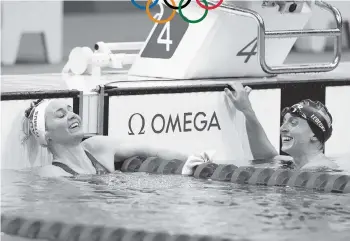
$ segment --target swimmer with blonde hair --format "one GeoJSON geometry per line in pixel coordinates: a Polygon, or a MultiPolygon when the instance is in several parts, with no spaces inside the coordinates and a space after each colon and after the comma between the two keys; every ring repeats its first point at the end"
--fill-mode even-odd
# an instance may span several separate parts
{"type": "Polygon", "coordinates": [[[286,108],[282,111],[283,122],[280,128],[280,134],[282,141],[282,150],[290,156],[280,156],[269,140],[253,109],[249,99],[250,87],[244,87],[239,83],[232,84],[233,92],[226,88],[225,92],[236,108],[242,112],[246,119],[246,126],[249,142],[254,159],[264,159],[268,162],[283,164],[291,163],[295,169],[304,169],[322,171],[334,171],[338,170],[338,165],[323,154],[325,142],[332,136],[332,117],[327,108],[320,102],[307,99],[300,102],[290,107],[286,108]]]}
{"type": "Polygon", "coordinates": [[[45,147],[52,154],[53,158],[52,165],[47,165],[40,168],[37,174],[47,177],[72,176],[83,174],[107,174],[115,171],[115,162],[121,162],[130,157],[135,156],[142,156],[146,157],[155,156],[166,160],[177,159],[186,162],[181,173],[185,175],[192,175],[194,167],[209,160],[205,158],[195,158],[171,151],[152,147],[133,142],[125,143],[120,142],[108,136],[93,136],[83,141],[84,135],[81,117],[74,113],[72,107],[63,100],[57,99],[53,100],[41,100],[34,102],[25,114],[29,128],[29,135],[33,135],[40,146],[45,147]]]}

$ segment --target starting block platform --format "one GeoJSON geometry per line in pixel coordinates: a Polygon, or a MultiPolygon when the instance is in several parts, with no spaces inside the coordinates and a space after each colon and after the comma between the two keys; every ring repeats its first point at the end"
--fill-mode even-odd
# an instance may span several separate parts
{"type": "MultiPolygon", "coordinates": [[[[184,21],[181,13],[177,12],[172,20],[163,24],[157,22],[153,28],[138,56],[131,67],[129,74],[134,75],[181,79],[231,77],[248,77],[255,76],[259,77],[270,76],[283,73],[314,72],[322,72],[334,69],[340,61],[341,41],[341,17],[339,11],[329,4],[316,0],[314,5],[310,6],[306,2],[284,1],[226,1],[217,8],[211,11],[206,11],[195,3],[189,5],[181,11],[189,20],[198,19],[207,14],[206,18],[198,23],[189,23],[184,21]],[[297,39],[309,36],[333,36],[335,40],[334,50],[336,56],[328,63],[315,64],[283,65],[284,61],[297,39]],[[336,29],[323,29],[303,30],[312,14],[312,8],[322,8],[326,14],[331,14],[336,20],[336,29]]],[[[162,15],[169,16],[174,11],[159,4],[162,15]]],[[[207,1],[214,6],[217,2],[207,1]]]]}
{"type": "MultiPolygon", "coordinates": [[[[121,43],[111,43],[97,42],[92,50],[87,47],[78,47],[72,50],[63,72],[71,72],[77,75],[87,74],[100,75],[102,68],[110,67],[116,69],[121,69],[125,65],[132,65],[127,74],[135,76],[175,79],[221,78],[240,77],[266,77],[289,73],[326,72],[335,69],[340,62],[342,42],[342,19],[339,10],[329,4],[318,0],[309,2],[299,1],[233,1],[217,2],[207,1],[210,7],[219,6],[215,9],[207,10],[193,1],[181,10],[173,10],[161,1],[157,2],[156,8],[160,11],[151,17],[148,7],[146,11],[150,21],[155,23],[145,42],[121,43]],[[286,58],[297,39],[311,36],[326,37],[334,37],[334,56],[327,63],[303,63],[292,65],[284,65],[286,58]],[[335,29],[304,29],[315,8],[319,8],[334,18],[336,23],[335,29]],[[129,54],[124,51],[138,51],[138,54],[129,54]]],[[[184,1],[177,1],[173,1],[178,5],[184,1]]]]}

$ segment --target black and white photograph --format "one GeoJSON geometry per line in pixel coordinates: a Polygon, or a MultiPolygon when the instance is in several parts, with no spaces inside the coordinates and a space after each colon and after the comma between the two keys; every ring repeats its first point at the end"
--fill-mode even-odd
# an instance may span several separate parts
{"type": "Polygon", "coordinates": [[[93,1],[32,0],[0,0],[1,156],[1,220],[0,241],[311,241],[350,241],[350,0],[300,0],[296,1],[248,0],[119,0],[93,1]]]}

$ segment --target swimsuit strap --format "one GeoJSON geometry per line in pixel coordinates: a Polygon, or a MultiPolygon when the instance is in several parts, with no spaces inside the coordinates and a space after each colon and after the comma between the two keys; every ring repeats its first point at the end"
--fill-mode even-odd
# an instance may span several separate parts
{"type": "MultiPolygon", "coordinates": [[[[98,175],[110,173],[110,172],[106,167],[99,163],[95,157],[91,155],[88,151],[85,150],[86,155],[87,155],[95,169],[96,169],[96,174],[98,174],[98,175]]],[[[68,166],[67,165],[60,162],[53,162],[52,165],[56,166],[61,168],[68,173],[73,174],[71,175],[76,176],[80,174],[76,172],[68,166]]]]}
{"type": "Polygon", "coordinates": [[[74,176],[80,175],[68,166],[65,164],[58,162],[53,162],[52,165],[56,166],[61,168],[68,173],[72,174],[74,176]]]}
{"type": "Polygon", "coordinates": [[[105,166],[104,166],[99,162],[97,160],[92,154],[85,150],[85,152],[88,157],[92,163],[96,170],[96,173],[100,175],[103,174],[111,173],[110,172],[105,166]]]}

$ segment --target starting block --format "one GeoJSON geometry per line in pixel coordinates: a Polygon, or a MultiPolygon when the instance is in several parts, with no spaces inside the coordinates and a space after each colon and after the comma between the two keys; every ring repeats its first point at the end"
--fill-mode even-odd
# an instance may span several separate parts
{"type": "MultiPolygon", "coordinates": [[[[122,69],[124,64],[132,65],[128,72],[128,76],[137,76],[170,79],[228,78],[237,77],[266,77],[289,73],[327,72],[336,68],[340,61],[342,42],[342,19],[339,10],[327,3],[317,0],[311,3],[304,1],[230,1],[222,3],[219,7],[208,11],[198,5],[196,1],[192,1],[180,12],[188,19],[192,20],[203,19],[203,21],[195,23],[184,20],[178,10],[173,10],[161,1],[157,3],[161,11],[152,18],[155,23],[145,42],[113,43],[96,42],[94,52],[86,47],[73,49],[63,72],[71,72],[76,75],[101,75],[101,68],[107,68],[122,69]],[[284,65],[284,61],[298,38],[311,36],[326,36],[335,38],[333,59],[326,63],[306,63],[290,65],[284,65]],[[312,9],[317,7],[327,11],[336,19],[336,29],[304,29],[312,15],[312,9]],[[139,54],[111,53],[118,50],[138,50],[139,54]],[[170,15],[175,15],[170,21],[165,21],[170,15]]],[[[208,5],[214,5],[218,2],[207,1],[208,5]]],[[[175,0],[178,7],[180,1],[184,6],[184,1],[175,0]]]]}
{"type": "MultiPolygon", "coordinates": [[[[145,44],[129,71],[129,75],[177,79],[217,78],[232,77],[263,77],[286,73],[317,72],[331,71],[339,65],[341,49],[341,17],[339,11],[327,3],[316,1],[313,5],[305,2],[287,1],[249,1],[239,2],[233,1],[228,4],[223,2],[220,7],[209,11],[206,18],[200,23],[187,23],[181,17],[178,10],[172,21],[165,23],[156,23],[147,39],[145,44]],[[336,38],[335,45],[335,57],[328,63],[291,65],[285,66],[283,63],[298,37],[306,37],[309,36],[332,36],[336,38]],[[313,7],[319,7],[329,11],[336,20],[338,26],[334,29],[316,30],[303,30],[311,16],[313,7]]],[[[189,19],[197,19],[203,16],[205,10],[192,1],[182,12],[189,19]]],[[[162,19],[166,19],[174,10],[165,6],[163,12],[162,19]]],[[[209,1],[210,6],[216,4],[209,1]]],[[[162,3],[158,3],[162,10],[162,3]]]]}
{"type": "Polygon", "coordinates": [[[137,56],[136,54],[127,54],[123,53],[115,54],[111,51],[132,50],[139,50],[143,44],[142,42],[127,43],[109,43],[99,42],[94,45],[94,51],[87,47],[77,47],[73,49],[70,53],[68,60],[61,73],[67,73],[71,72],[76,75],[81,75],[85,74],[94,75],[101,75],[101,68],[105,68],[122,69],[126,65],[131,64],[137,56]]]}

